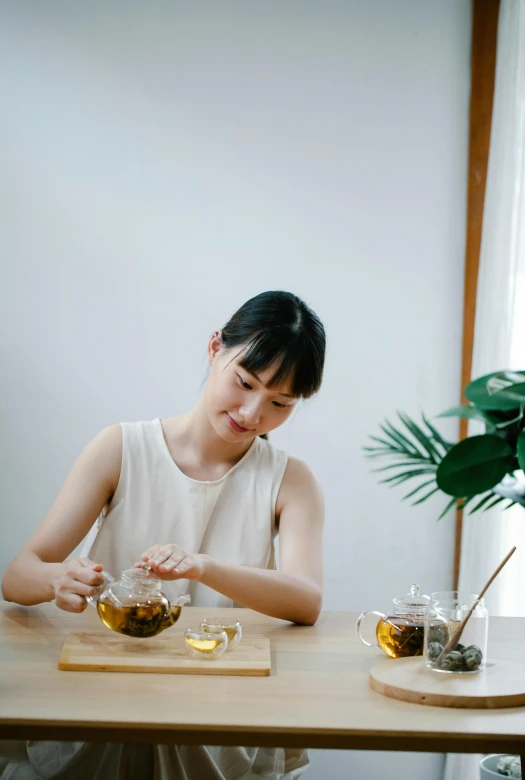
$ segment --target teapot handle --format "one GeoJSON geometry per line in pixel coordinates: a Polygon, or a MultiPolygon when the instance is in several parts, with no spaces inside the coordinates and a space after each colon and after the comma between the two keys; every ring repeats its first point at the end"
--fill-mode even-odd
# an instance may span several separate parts
{"type": "Polygon", "coordinates": [[[92,596],[87,596],[86,601],[92,606],[96,608],[97,603],[102,592],[112,583],[116,581],[114,577],[106,571],[104,569],[101,573],[105,581],[97,588],[97,592],[92,596]]]}
{"type": "Polygon", "coordinates": [[[356,633],[359,638],[366,646],[371,647],[379,647],[381,650],[379,643],[370,643],[362,636],[361,631],[361,625],[363,620],[367,615],[372,614],[378,616],[383,619],[386,619],[387,616],[383,613],[376,611],[371,610],[361,613],[357,620],[356,625],[356,633]]]}

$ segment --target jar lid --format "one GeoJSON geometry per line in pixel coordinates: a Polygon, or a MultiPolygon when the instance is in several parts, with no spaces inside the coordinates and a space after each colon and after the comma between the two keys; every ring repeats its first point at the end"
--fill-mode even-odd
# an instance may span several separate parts
{"type": "Polygon", "coordinates": [[[419,586],[415,584],[411,586],[409,593],[393,599],[395,613],[399,615],[423,615],[427,605],[430,601],[429,596],[421,595],[419,586]]]}

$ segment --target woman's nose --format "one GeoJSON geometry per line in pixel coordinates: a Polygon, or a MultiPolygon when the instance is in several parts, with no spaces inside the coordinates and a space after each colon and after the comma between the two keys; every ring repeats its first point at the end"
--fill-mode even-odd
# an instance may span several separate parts
{"type": "Polygon", "coordinates": [[[262,408],[262,403],[254,398],[250,403],[246,403],[240,408],[240,412],[242,416],[244,421],[248,426],[255,425],[259,424],[261,415],[262,408]]]}

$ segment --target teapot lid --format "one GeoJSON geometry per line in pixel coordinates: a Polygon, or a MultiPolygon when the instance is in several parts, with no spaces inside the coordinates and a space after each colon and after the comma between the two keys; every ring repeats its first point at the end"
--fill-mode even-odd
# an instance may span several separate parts
{"type": "Polygon", "coordinates": [[[121,580],[131,582],[135,586],[139,588],[150,589],[160,589],[161,581],[159,577],[151,571],[149,567],[144,566],[140,567],[135,567],[123,571],[121,575],[121,580]]]}
{"type": "Polygon", "coordinates": [[[419,586],[415,584],[411,586],[410,591],[406,594],[393,599],[395,613],[399,615],[423,615],[426,607],[430,600],[429,596],[421,595],[419,586]]]}

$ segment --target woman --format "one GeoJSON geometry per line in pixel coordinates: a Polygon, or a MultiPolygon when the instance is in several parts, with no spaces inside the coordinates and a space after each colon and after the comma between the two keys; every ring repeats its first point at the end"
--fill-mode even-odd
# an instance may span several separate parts
{"type": "MultiPolygon", "coordinates": [[[[211,336],[208,346],[209,374],[203,396],[189,414],[168,419],[111,426],[103,431],[85,448],[44,521],[5,572],[1,587],[5,599],[29,606],[53,599],[65,611],[82,612],[102,581],[103,568],[117,575],[134,563],[146,562],[160,578],[171,582],[170,596],[189,591],[194,606],[224,607],[242,605],[268,615],[306,625],[314,624],[321,610],[323,501],[320,488],[307,466],[277,449],[262,438],[285,422],[301,398],[311,397],[321,386],[325,352],[325,332],[319,319],[299,298],[287,292],[266,292],[246,302],[221,329],[211,336]],[[279,570],[274,566],[274,538],[279,533],[279,570]],[[80,556],[66,560],[83,539],[80,556]]],[[[138,777],[179,777],[193,780],[248,778],[296,778],[308,763],[302,751],[283,751],[278,749],[157,746],[148,755],[138,777]]],[[[58,776],[83,778],[77,757],[83,752],[82,767],[90,750],[100,773],[114,771],[115,750],[120,750],[116,764],[121,772],[126,765],[139,766],[136,747],[78,746],[54,761],[58,776]]],[[[51,765],[45,742],[27,747],[36,771],[41,764],[51,765]]]]}

